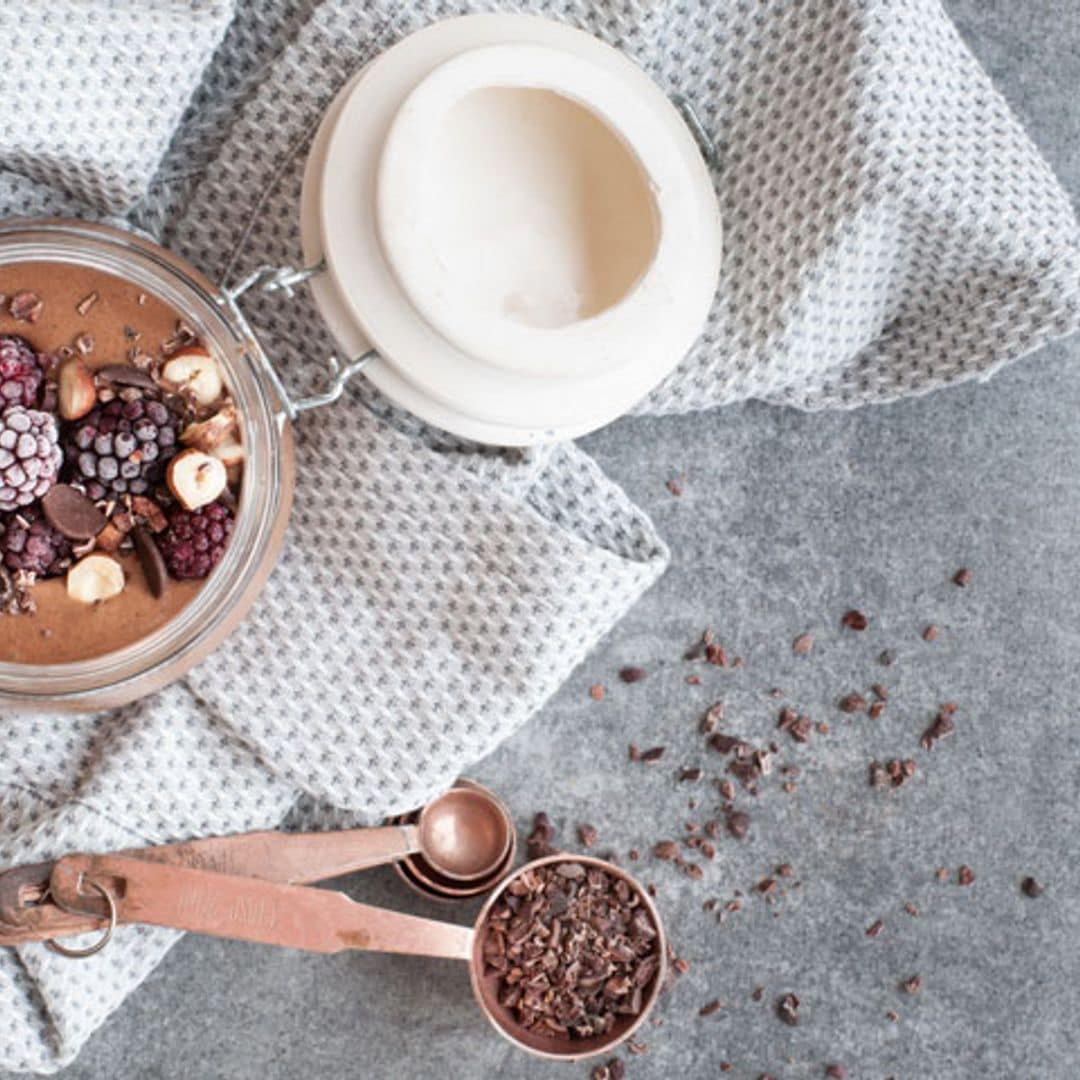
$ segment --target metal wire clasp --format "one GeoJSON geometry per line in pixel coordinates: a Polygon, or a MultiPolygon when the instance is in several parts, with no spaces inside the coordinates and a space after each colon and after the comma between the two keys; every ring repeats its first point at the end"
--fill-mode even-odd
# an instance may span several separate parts
{"type": "MultiPolygon", "coordinates": [[[[289,420],[294,422],[301,413],[335,403],[340,399],[349,380],[378,356],[377,350],[372,349],[343,364],[335,354],[326,360],[331,382],[321,391],[299,399],[292,397],[273,364],[267,361],[265,369],[276,391],[289,420]]],[[[289,298],[295,297],[296,287],[325,272],[328,267],[323,259],[314,265],[301,267],[263,265],[255,269],[236,284],[223,290],[228,303],[237,315],[243,318],[238,305],[240,298],[253,289],[269,293],[281,291],[289,298]]]]}

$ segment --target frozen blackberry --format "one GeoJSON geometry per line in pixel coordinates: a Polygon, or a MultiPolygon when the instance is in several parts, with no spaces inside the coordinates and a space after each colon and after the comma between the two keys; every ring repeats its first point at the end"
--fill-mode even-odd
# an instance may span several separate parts
{"type": "Polygon", "coordinates": [[[179,579],[205,578],[217,564],[226,550],[234,525],[234,515],[228,507],[218,501],[195,511],[187,511],[177,504],[168,513],[168,528],[155,539],[171,575],[179,579]]]}
{"type": "Polygon", "coordinates": [[[161,477],[164,467],[176,452],[179,420],[161,401],[143,399],[127,402],[118,399],[95,407],[86,417],[69,427],[65,434],[65,452],[72,476],[84,484],[89,497],[95,500],[111,496],[127,494],[145,494],[161,477]]]}
{"type": "Polygon", "coordinates": [[[0,335],[0,408],[10,405],[19,405],[30,408],[38,404],[46,366],[30,344],[24,338],[14,335],[0,335]]]}
{"type": "Polygon", "coordinates": [[[40,578],[56,576],[65,572],[72,562],[71,543],[47,521],[38,507],[29,506],[24,509],[0,517],[0,562],[11,571],[26,571],[40,578]]]}
{"type": "Polygon", "coordinates": [[[52,415],[20,406],[10,406],[0,416],[0,511],[12,511],[28,505],[44,495],[56,481],[63,456],[59,446],[59,434],[56,421],[52,415]]]}

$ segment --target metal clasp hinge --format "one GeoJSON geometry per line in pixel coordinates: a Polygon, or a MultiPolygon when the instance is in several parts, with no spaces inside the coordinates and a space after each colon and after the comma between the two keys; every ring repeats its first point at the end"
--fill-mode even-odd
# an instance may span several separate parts
{"type": "MultiPolygon", "coordinates": [[[[344,364],[336,355],[331,355],[326,363],[331,380],[323,391],[301,398],[293,398],[272,363],[267,359],[265,369],[276,391],[289,420],[294,422],[301,413],[335,403],[340,399],[349,380],[378,356],[377,350],[372,349],[344,364]]],[[[311,266],[299,268],[280,266],[263,265],[255,269],[236,284],[223,290],[226,300],[235,313],[245,322],[238,303],[241,297],[253,289],[269,293],[280,291],[290,298],[296,295],[296,287],[327,271],[326,263],[324,259],[311,266]]]]}

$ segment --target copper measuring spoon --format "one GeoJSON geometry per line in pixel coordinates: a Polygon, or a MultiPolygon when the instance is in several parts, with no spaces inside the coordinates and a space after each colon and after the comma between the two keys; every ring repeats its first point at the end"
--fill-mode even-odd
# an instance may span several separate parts
{"type": "MultiPolygon", "coordinates": [[[[447,881],[441,892],[448,896],[473,894],[491,888],[512,859],[516,838],[509,812],[491,791],[464,779],[421,809],[415,822],[322,833],[284,833],[268,831],[202,839],[123,852],[128,858],[288,883],[310,883],[417,856],[447,881]]],[[[49,877],[54,863],[48,862],[0,871],[0,946],[45,940],[103,929],[109,913],[75,914],[50,904],[49,877]]]]}
{"type": "Polygon", "coordinates": [[[343,893],[138,860],[120,856],[70,855],[56,861],[49,884],[55,899],[65,908],[78,911],[105,898],[113,921],[145,923],[221,937],[324,953],[360,950],[464,960],[469,963],[473,993],[482,1011],[501,1034],[518,1047],[541,1057],[575,1060],[607,1052],[642,1025],[656,1001],[665,976],[667,948],[662,923],[648,893],[622,869],[593,857],[556,855],[534,860],[504,880],[483,906],[472,928],[412,916],[354,901],[343,893]],[[647,912],[656,931],[657,970],[646,987],[638,1014],[619,1016],[606,1034],[582,1038],[565,1035],[548,1037],[524,1029],[498,999],[499,975],[486,970],[483,954],[485,926],[495,903],[512,883],[533,869],[551,863],[577,863],[625,881],[647,912]]]}

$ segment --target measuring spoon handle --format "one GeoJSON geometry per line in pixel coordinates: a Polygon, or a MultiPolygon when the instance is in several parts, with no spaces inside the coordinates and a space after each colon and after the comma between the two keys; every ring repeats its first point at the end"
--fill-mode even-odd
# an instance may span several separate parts
{"type": "Polygon", "coordinates": [[[415,825],[390,825],[385,826],[315,833],[288,833],[265,831],[202,839],[147,848],[125,853],[140,859],[286,883],[305,883],[335,877],[394,861],[419,850],[419,834],[415,825]]]}
{"type": "Polygon", "coordinates": [[[112,894],[119,922],[151,924],[215,936],[331,954],[350,949],[470,960],[473,940],[473,929],[413,916],[355,902],[342,893],[323,889],[278,883],[114,855],[70,855],[56,861],[49,888],[63,907],[76,909],[95,894],[91,881],[112,894]]]}

